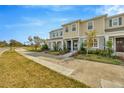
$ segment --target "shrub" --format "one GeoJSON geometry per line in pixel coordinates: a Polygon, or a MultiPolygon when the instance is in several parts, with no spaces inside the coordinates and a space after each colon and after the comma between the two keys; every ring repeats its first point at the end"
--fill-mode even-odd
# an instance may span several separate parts
{"type": "Polygon", "coordinates": [[[41,50],[44,51],[49,49],[47,44],[43,44],[45,45],[42,45],[41,50]]]}
{"type": "Polygon", "coordinates": [[[86,49],[84,48],[84,44],[82,43],[80,47],[80,49],[79,53],[84,54],[86,54],[86,49]]]}

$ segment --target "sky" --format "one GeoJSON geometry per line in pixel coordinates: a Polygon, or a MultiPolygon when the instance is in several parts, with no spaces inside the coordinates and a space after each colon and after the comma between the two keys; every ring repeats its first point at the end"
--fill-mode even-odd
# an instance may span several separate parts
{"type": "Polygon", "coordinates": [[[45,39],[49,37],[49,33],[50,31],[61,27],[62,24],[67,23],[71,21],[77,20],[79,19],[83,20],[84,19],[90,19],[90,18],[104,14],[108,14],[108,16],[110,16],[124,12],[124,6],[114,5],[75,5],[65,5],[67,6],[61,5],[40,5],[42,6],[34,5],[29,5],[31,6],[25,5],[27,6],[22,5],[12,6],[13,5],[4,6],[0,5],[0,41],[5,40],[9,41],[11,39],[15,39],[23,43],[27,41],[29,36],[38,36],[45,39]]]}

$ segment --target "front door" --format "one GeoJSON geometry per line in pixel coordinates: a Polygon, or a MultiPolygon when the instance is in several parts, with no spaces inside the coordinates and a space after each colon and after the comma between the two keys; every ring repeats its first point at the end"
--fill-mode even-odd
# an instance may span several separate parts
{"type": "Polygon", "coordinates": [[[73,40],[73,50],[78,50],[78,40],[73,40]]]}
{"type": "Polygon", "coordinates": [[[70,52],[71,50],[71,41],[67,41],[67,48],[70,52]]]}
{"type": "Polygon", "coordinates": [[[124,52],[124,38],[116,38],[116,51],[119,52],[124,52]]]}

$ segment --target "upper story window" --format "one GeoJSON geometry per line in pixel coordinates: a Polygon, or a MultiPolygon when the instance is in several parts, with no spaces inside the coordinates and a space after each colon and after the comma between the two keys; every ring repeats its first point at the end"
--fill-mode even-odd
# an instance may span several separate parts
{"type": "Polygon", "coordinates": [[[109,22],[109,27],[112,27],[112,19],[110,19],[109,22]]]}
{"type": "Polygon", "coordinates": [[[69,30],[69,28],[67,27],[65,27],[65,32],[68,32],[69,30]]]}
{"type": "Polygon", "coordinates": [[[122,25],[122,17],[119,17],[119,25],[122,25]]]}
{"type": "Polygon", "coordinates": [[[72,31],[76,31],[76,24],[72,24],[72,31]]]}
{"type": "Polygon", "coordinates": [[[55,33],[53,33],[53,37],[55,37],[55,33]]]}
{"type": "Polygon", "coordinates": [[[88,24],[88,30],[92,30],[93,28],[93,21],[89,21],[88,24]]]}
{"type": "Polygon", "coordinates": [[[61,30],[60,32],[60,36],[64,35],[63,34],[61,30]]]}
{"type": "Polygon", "coordinates": [[[58,32],[56,32],[56,36],[58,36],[58,32]]]}
{"type": "Polygon", "coordinates": [[[109,27],[122,25],[122,17],[118,17],[120,18],[114,18],[109,20],[109,27]]]}
{"type": "Polygon", "coordinates": [[[118,19],[116,18],[113,19],[113,24],[111,25],[116,26],[118,25],[118,19]]]}

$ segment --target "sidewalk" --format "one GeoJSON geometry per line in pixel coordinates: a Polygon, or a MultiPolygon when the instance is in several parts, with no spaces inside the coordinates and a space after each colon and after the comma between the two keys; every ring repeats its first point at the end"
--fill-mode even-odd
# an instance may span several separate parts
{"type": "Polygon", "coordinates": [[[54,59],[54,58],[45,57],[36,52],[30,52],[26,51],[23,49],[16,49],[17,52],[26,57],[49,68],[53,70],[69,77],[75,79],[88,85],[92,87],[124,87],[124,66],[120,66],[109,64],[107,64],[95,62],[84,60],[79,60],[75,59],[67,60],[54,59]]]}

